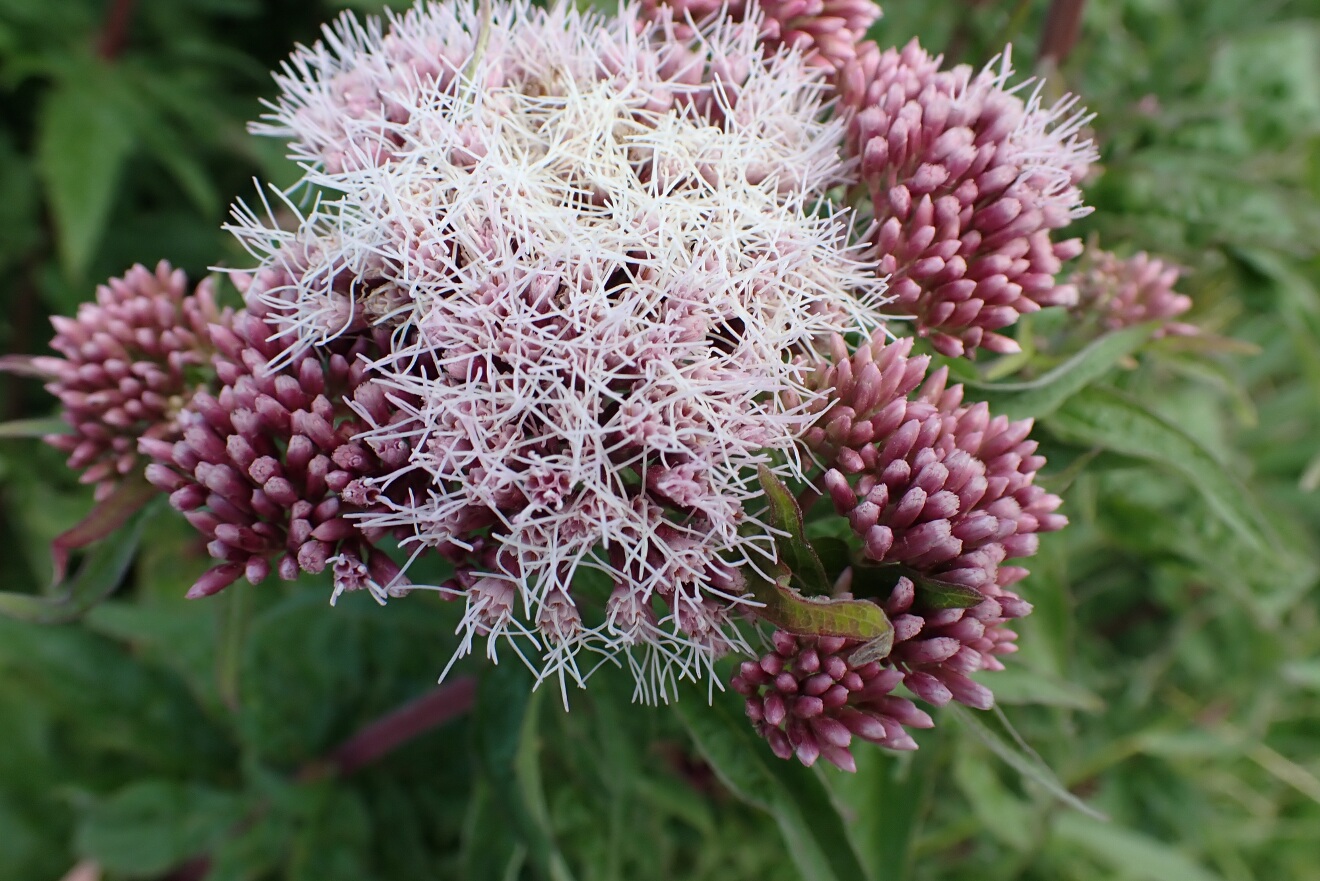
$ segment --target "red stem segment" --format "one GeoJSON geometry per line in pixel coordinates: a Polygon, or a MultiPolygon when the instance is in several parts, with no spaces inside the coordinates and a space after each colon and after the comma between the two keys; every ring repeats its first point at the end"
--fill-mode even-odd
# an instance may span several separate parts
{"type": "Polygon", "coordinates": [[[469,711],[475,701],[476,683],[473,677],[464,677],[439,687],[405,704],[361,729],[329,754],[325,761],[340,774],[348,775],[373,762],[421,734],[469,711]]]}
{"type": "MultiPolygon", "coordinates": [[[[308,782],[322,779],[330,774],[349,775],[374,762],[413,739],[471,710],[475,700],[476,682],[475,677],[463,677],[435,689],[401,706],[365,726],[325,756],[304,766],[296,776],[299,781],[308,782]]],[[[205,881],[212,867],[211,856],[200,854],[175,867],[162,881],[205,881]]],[[[255,821],[260,812],[242,821],[235,831],[240,831],[255,821]]]]}
{"type": "Polygon", "coordinates": [[[113,61],[120,53],[126,44],[129,27],[135,7],[135,0],[110,0],[98,42],[97,50],[100,57],[108,61],[113,61]]]}
{"type": "Polygon", "coordinates": [[[1073,49],[1078,37],[1085,0],[1052,0],[1046,16],[1037,62],[1048,62],[1057,67],[1063,64],[1073,49]]]}

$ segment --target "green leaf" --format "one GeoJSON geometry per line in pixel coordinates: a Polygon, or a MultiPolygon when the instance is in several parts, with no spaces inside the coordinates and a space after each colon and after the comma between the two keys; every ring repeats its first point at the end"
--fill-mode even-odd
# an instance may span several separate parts
{"type": "Polygon", "coordinates": [[[96,504],[88,514],[74,526],[60,534],[52,541],[51,548],[54,572],[57,579],[63,579],[70,554],[75,550],[88,546],[105,538],[123,526],[139,511],[161,493],[138,473],[124,477],[111,494],[96,504]]]}
{"type": "Polygon", "coordinates": [[[55,221],[59,248],[66,275],[77,279],[83,275],[101,239],[119,183],[120,172],[134,145],[133,136],[116,105],[110,84],[114,73],[99,65],[89,63],[73,67],[68,78],[52,89],[40,111],[36,150],[38,163],[55,221]]]}
{"type": "Polygon", "coordinates": [[[1105,375],[1123,359],[1141,347],[1153,334],[1159,324],[1151,322],[1102,335],[1066,361],[1035,380],[1019,383],[988,383],[966,382],[967,387],[975,390],[974,398],[987,402],[995,415],[1004,415],[1013,420],[1042,417],[1053,413],[1070,398],[1105,375]]]}
{"type": "MultiPolygon", "coordinates": [[[[171,116],[162,98],[189,101],[194,107],[205,110],[210,96],[189,84],[175,85],[168,78],[152,72],[132,70],[124,72],[132,78],[126,81],[126,94],[120,106],[135,137],[146,151],[168,171],[201,214],[213,215],[219,203],[219,196],[204,166],[197,157],[202,154],[197,148],[198,130],[189,131],[171,116]]],[[[210,121],[208,133],[213,137],[223,133],[222,118],[210,121]]]]}
{"type": "Polygon", "coordinates": [[[15,438],[40,438],[52,434],[62,434],[69,433],[69,426],[62,419],[25,419],[0,423],[0,439],[15,438]]]}
{"type": "Polygon", "coordinates": [[[1049,431],[1065,441],[1088,447],[1098,447],[1155,463],[1178,473],[1202,494],[1215,513],[1247,542],[1260,548],[1262,542],[1260,527],[1262,519],[1245,487],[1198,441],[1136,400],[1113,389],[1089,388],[1071,398],[1045,422],[1049,431]]]}
{"type": "MultiPolygon", "coordinates": [[[[367,723],[432,689],[438,659],[453,647],[442,634],[453,629],[444,610],[431,609],[421,616],[413,603],[378,605],[364,592],[342,597],[333,609],[329,604],[330,586],[325,576],[305,577],[294,591],[273,607],[260,609],[270,592],[253,589],[252,600],[259,607],[246,628],[238,680],[239,709],[237,723],[245,746],[253,754],[273,764],[294,765],[324,756],[367,723]]],[[[399,751],[422,748],[414,743],[399,751]]]]}
{"type": "Polygon", "coordinates": [[[871,876],[884,881],[904,881],[911,876],[913,849],[926,811],[939,777],[937,770],[942,763],[947,737],[942,729],[912,732],[920,743],[920,750],[907,753],[896,753],[880,749],[861,748],[854,751],[857,768],[856,775],[832,775],[832,789],[845,806],[852,837],[871,876]]]}
{"type": "Polygon", "coordinates": [[[854,562],[851,586],[854,596],[880,600],[888,598],[900,580],[905,579],[911,581],[916,591],[919,605],[927,609],[938,610],[956,608],[972,608],[985,601],[985,596],[975,589],[931,577],[915,569],[899,564],[875,564],[869,561],[854,562]]]}
{"type": "Polygon", "coordinates": [[[1283,319],[1283,327],[1289,337],[1297,357],[1297,373],[1306,379],[1310,386],[1313,400],[1320,400],[1320,348],[1316,345],[1320,338],[1320,293],[1307,275],[1282,256],[1264,249],[1242,248],[1238,253],[1251,267],[1271,280],[1276,288],[1278,307],[1283,319]]]}
{"type": "Polygon", "coordinates": [[[1219,876],[1205,869],[1194,860],[1174,847],[1139,832],[1068,812],[1056,818],[1053,828],[1054,838],[1069,848],[1084,851],[1094,859],[1114,869],[1120,877],[1147,881],[1221,881],[1219,876]]]}
{"type": "MultiPolygon", "coordinates": [[[[20,260],[23,254],[40,242],[43,231],[39,216],[39,188],[37,179],[31,164],[15,146],[8,131],[0,131],[0,228],[6,232],[0,239],[0,269],[7,269],[20,260]]],[[[0,56],[7,54],[0,47],[0,56]]]]}
{"type": "Polygon", "coordinates": [[[327,780],[307,787],[304,793],[306,812],[300,819],[283,876],[288,881],[358,881],[370,875],[369,852],[372,830],[371,819],[356,792],[327,780]]]}
{"type": "Polygon", "coordinates": [[[1011,667],[993,674],[993,683],[996,702],[1005,705],[1033,705],[1048,706],[1093,713],[1101,712],[1106,705],[1100,697],[1080,685],[1038,670],[1011,667]]]}
{"type": "MultiPolygon", "coordinates": [[[[866,651],[868,659],[875,660],[887,656],[892,645],[893,627],[882,608],[869,600],[833,599],[826,597],[803,597],[790,586],[788,570],[781,565],[778,569],[775,582],[766,581],[749,568],[744,570],[747,587],[754,599],[763,605],[754,613],[781,629],[794,634],[816,636],[835,636],[864,641],[868,644],[856,651],[866,651]]],[[[866,663],[854,655],[853,663],[866,663]]]]}
{"type": "Polygon", "coordinates": [[[295,823],[293,818],[270,812],[262,814],[260,822],[244,825],[230,838],[218,844],[211,854],[211,861],[204,881],[256,881],[279,876],[275,870],[285,861],[290,840],[294,835],[295,823]]]}
{"type": "Polygon", "coordinates": [[[196,785],[164,780],[147,780],[132,784],[94,806],[80,823],[76,833],[75,846],[80,855],[97,861],[106,870],[126,877],[143,878],[158,876],[193,856],[205,852],[224,839],[243,818],[247,809],[246,801],[239,796],[196,785]]]}
{"type": "Polygon", "coordinates": [[[1310,660],[1298,660],[1285,665],[1282,671],[1282,676],[1285,682],[1320,694],[1320,658],[1310,660]]]}
{"type": "Polygon", "coordinates": [[[132,564],[142,537],[144,527],[154,511],[137,511],[127,525],[98,545],[86,557],[73,576],[54,588],[50,595],[44,596],[0,591],[0,614],[33,623],[56,624],[74,620],[98,604],[118,587],[132,564]]]}
{"type": "Polygon", "coordinates": [[[469,814],[464,827],[461,877],[475,881],[517,881],[520,871],[526,860],[527,850],[507,821],[508,816],[492,793],[489,784],[479,780],[469,801],[469,814]]]}
{"type": "Polygon", "coordinates": [[[802,512],[790,490],[764,463],[757,468],[760,482],[770,506],[769,514],[771,525],[781,533],[774,538],[779,559],[799,582],[808,595],[823,596],[831,593],[832,585],[819,558],[804,533],[802,512]]]}
{"type": "Polygon", "coordinates": [[[533,869],[545,881],[569,881],[573,876],[556,844],[540,785],[536,743],[538,735],[534,710],[541,693],[533,694],[531,678],[525,669],[507,663],[488,668],[480,681],[474,714],[473,736],[479,764],[501,813],[517,832],[533,869]]]}
{"type": "Polygon", "coordinates": [[[1026,852],[1032,844],[1034,824],[1029,806],[1013,795],[999,778],[994,767],[983,760],[984,754],[978,750],[960,749],[954,765],[954,780],[967,799],[977,818],[990,834],[1017,850],[1026,852]]]}
{"type": "Polygon", "coordinates": [[[855,881],[871,877],[861,862],[839,814],[819,776],[792,760],[786,761],[776,758],[741,713],[731,712],[727,698],[710,705],[686,699],[673,705],[704,758],[725,785],[741,800],[772,815],[797,868],[805,881],[855,881]]]}
{"type": "Polygon", "coordinates": [[[203,703],[220,713],[223,705],[217,693],[215,611],[213,604],[184,600],[180,597],[178,602],[160,606],[143,605],[137,600],[111,599],[92,608],[83,620],[88,629],[130,645],[137,656],[177,673],[203,703]]]}
{"type": "Polygon", "coordinates": [[[1104,819],[1104,815],[1088,805],[1067,790],[1041,758],[1028,748],[1008,723],[1001,711],[995,710],[988,713],[974,712],[956,704],[949,704],[946,711],[1004,762],[1024,777],[1040,786],[1061,802],[1092,818],[1104,819]]]}
{"type": "Polygon", "coordinates": [[[986,597],[973,588],[928,577],[920,577],[913,579],[913,581],[919,603],[925,608],[939,610],[958,608],[963,609],[972,608],[984,602],[986,597]]]}

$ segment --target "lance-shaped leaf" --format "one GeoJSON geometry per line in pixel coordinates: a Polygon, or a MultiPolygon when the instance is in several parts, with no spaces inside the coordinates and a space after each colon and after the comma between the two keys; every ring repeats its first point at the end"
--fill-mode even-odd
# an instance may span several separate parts
{"type": "Polygon", "coordinates": [[[821,775],[794,762],[778,761],[746,720],[731,695],[717,695],[709,705],[703,700],[680,700],[673,705],[701,754],[723,783],[739,800],[773,815],[783,837],[784,845],[803,881],[867,881],[872,877],[858,856],[856,845],[821,775]]]}
{"type": "Polygon", "coordinates": [[[1025,778],[1037,784],[1057,800],[1083,814],[1101,820],[1107,819],[1105,815],[1084,802],[1065,787],[1046,763],[1023,742],[1000,710],[987,713],[976,712],[952,703],[945,710],[1003,761],[1025,778]]]}
{"type": "Polygon", "coordinates": [[[1263,549],[1270,530],[1264,516],[1234,470],[1227,467],[1198,439],[1173,422],[1151,410],[1144,402],[1117,390],[1095,387],[1077,394],[1046,421],[1047,430],[1062,440],[1087,448],[1097,447],[1161,465],[1179,474],[1199,491],[1216,514],[1246,542],[1257,549],[1263,549]]]}
{"type": "Polygon", "coordinates": [[[918,599],[923,607],[936,610],[953,609],[967,609],[980,605],[985,599],[984,595],[972,588],[958,584],[927,578],[915,582],[918,599]]]}
{"type": "Polygon", "coordinates": [[[110,495],[94,506],[91,512],[71,528],[55,538],[51,546],[56,581],[62,581],[66,574],[69,557],[73,550],[85,547],[107,536],[125,524],[133,515],[147,504],[159,491],[138,474],[125,478],[110,495]]]}
{"type": "Polygon", "coordinates": [[[985,600],[985,596],[975,589],[936,578],[899,564],[870,565],[863,563],[854,563],[852,581],[853,593],[862,597],[887,598],[899,581],[906,578],[914,584],[919,604],[928,609],[937,610],[975,607],[985,600]]]}
{"type": "Polygon", "coordinates": [[[756,613],[779,629],[794,634],[808,636],[835,636],[876,644],[876,650],[883,648],[882,657],[888,654],[887,644],[892,645],[893,629],[888,617],[878,605],[867,600],[804,597],[790,585],[791,576],[786,567],[780,563],[772,583],[753,572],[747,574],[747,585],[754,598],[764,606],[756,613]]]}
{"type": "Polygon", "coordinates": [[[55,434],[65,434],[70,432],[69,426],[60,419],[42,419],[38,418],[9,421],[0,424],[0,439],[25,438],[40,438],[55,434]]]}
{"type": "Polygon", "coordinates": [[[987,402],[995,414],[1002,414],[1011,419],[1037,418],[1051,414],[1073,396],[1105,375],[1125,358],[1145,344],[1158,327],[1158,322],[1149,322],[1106,334],[1095,340],[1071,358],[1038,378],[1027,382],[1013,383],[982,383],[966,380],[966,386],[975,390],[975,399],[987,402]]]}
{"type": "Polygon", "coordinates": [[[782,534],[776,536],[776,547],[779,559],[808,594],[818,596],[830,593],[831,583],[819,558],[811,544],[805,537],[802,513],[789,488],[763,463],[758,469],[761,484],[770,506],[769,512],[771,525],[782,534]]]}
{"type": "Polygon", "coordinates": [[[130,524],[87,555],[75,575],[56,587],[51,595],[42,596],[0,591],[0,614],[34,623],[51,624],[65,623],[74,620],[104,599],[117,588],[135,558],[146,521],[152,513],[149,509],[129,518],[130,524]]]}

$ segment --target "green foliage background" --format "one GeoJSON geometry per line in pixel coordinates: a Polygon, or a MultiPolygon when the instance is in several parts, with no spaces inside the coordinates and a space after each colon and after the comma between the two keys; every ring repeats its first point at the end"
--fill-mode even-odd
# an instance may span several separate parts
{"type": "MultiPolygon", "coordinates": [[[[756,879],[1269,881],[1320,877],[1320,623],[1316,598],[1320,475],[1320,2],[1312,0],[1090,0],[1078,46],[1052,79],[1085,97],[1104,156],[1081,232],[1114,249],[1149,250],[1186,266],[1196,321],[1220,336],[1198,345],[1123,341],[1064,368],[1060,318],[1043,313],[1021,330],[1025,356],[964,369],[1001,411],[1034,416],[1073,526],[1045,539],[1024,593],[1035,605],[1009,670],[987,678],[1031,754],[992,718],[943,712],[915,756],[859,748],[856,776],[777,762],[743,723],[738,701],[692,689],[675,708],[631,706],[627,678],[605,670],[564,714],[554,693],[532,693],[514,665],[463,667],[482,676],[475,710],[346,778],[320,772],[320,759],[366,722],[428,690],[453,648],[454,610],[422,596],[381,608],[358,596],[329,609],[326,584],[239,586],[210,601],[184,602],[182,592],[207,562],[185,523],[154,507],[112,542],[89,553],[66,598],[42,595],[51,580],[48,543],[91,504],[53,451],[26,437],[52,404],[31,379],[0,377],[0,580],[0,880],[58,879],[82,860],[110,879],[756,879]],[[1067,808],[1045,767],[1108,820],[1067,808]]],[[[165,257],[199,277],[209,265],[242,259],[221,227],[229,200],[252,193],[251,178],[291,180],[280,145],[247,137],[243,127],[273,90],[267,71],[339,9],[335,3],[244,0],[0,0],[0,334],[6,352],[43,352],[50,314],[71,314],[101,278],[165,257]]],[[[1012,38],[1020,68],[1030,67],[1047,1],[890,0],[873,36],[890,45],[914,37],[979,65],[1012,38]]]]}

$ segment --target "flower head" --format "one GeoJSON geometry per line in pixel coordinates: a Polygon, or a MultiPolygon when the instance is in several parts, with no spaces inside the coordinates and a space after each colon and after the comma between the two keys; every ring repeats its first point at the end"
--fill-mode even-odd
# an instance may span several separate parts
{"type": "Polygon", "coordinates": [[[1149,321],[1160,321],[1156,336],[1191,336],[1200,332],[1196,326],[1174,320],[1192,307],[1192,299],[1173,290],[1182,271],[1178,267],[1142,252],[1125,259],[1107,251],[1088,251],[1085,269],[1074,275],[1070,281],[1078,290],[1078,299],[1073,311],[1079,317],[1096,319],[1105,329],[1115,330],[1149,321]]]}
{"type": "Polygon", "coordinates": [[[368,589],[381,600],[407,588],[396,565],[372,545],[349,514],[373,507],[377,493],[365,487],[364,480],[388,471],[407,460],[406,446],[373,447],[353,439],[365,426],[345,404],[346,396],[365,412],[388,416],[383,390],[367,381],[361,355],[374,353],[381,340],[368,334],[340,338],[331,346],[301,352],[277,372],[267,368],[282,349],[260,309],[239,311],[231,327],[213,327],[218,393],[199,389],[178,412],[178,440],[148,436],[140,438],[141,451],[154,460],[147,468],[147,479],[170,495],[170,501],[208,541],[208,553],[219,562],[196,582],[188,596],[206,596],[222,590],[241,576],[256,585],[273,571],[286,580],[332,568],[336,595],[345,590],[368,589]]]}
{"type": "Polygon", "coordinates": [[[1016,651],[1016,634],[1004,625],[1007,620],[1030,613],[1031,606],[1009,592],[967,608],[935,608],[923,604],[911,579],[900,578],[883,605],[894,624],[894,648],[883,661],[858,659],[856,654],[862,643],[835,637],[802,637],[780,631],[773,632],[771,651],[756,661],[743,662],[731,686],[746,698],[746,712],[757,730],[781,759],[795,756],[807,766],[822,758],[845,770],[856,770],[849,747],[854,736],[892,750],[914,750],[918,746],[906,729],[933,727],[932,718],[896,689],[901,685],[909,695],[938,708],[954,700],[978,709],[990,709],[994,700],[991,691],[968,674],[1004,668],[996,656],[1016,651]]]}
{"type": "Polygon", "coordinates": [[[1039,84],[1023,98],[1019,93],[1030,81],[1012,87],[1008,52],[976,75],[967,65],[946,71],[913,41],[902,50],[881,51],[870,43],[840,76],[841,101],[851,115],[848,144],[858,158],[874,224],[871,238],[881,273],[891,273],[892,312],[913,317],[917,331],[945,355],[960,355],[979,347],[1001,352],[1016,351],[1016,342],[996,332],[1042,306],[1071,304],[1077,295],[1071,286],[1054,283],[1063,262],[1081,253],[1080,241],[1051,242],[1050,233],[1085,213],[1078,185],[1098,153],[1080,133],[1088,119],[1071,95],[1047,107],[1039,84]]]}
{"type": "Polygon", "coordinates": [[[938,707],[953,700],[984,710],[994,704],[991,690],[969,677],[977,671],[1003,668],[995,656],[1014,651],[1016,635],[1005,622],[1028,614],[1032,607],[1009,588],[1028,573],[1004,562],[1036,553],[1038,533],[1062,528],[1068,520],[1056,512],[1061,500],[1033,483],[1044,460],[1028,436],[1032,423],[991,416],[985,403],[964,406],[961,386],[947,387],[947,368],[927,376],[929,357],[911,357],[912,338],[889,342],[878,332],[851,354],[842,338],[833,338],[828,361],[817,370],[811,384],[825,394],[808,406],[821,409],[819,421],[803,435],[803,443],[826,467],[822,482],[835,508],[860,539],[866,570],[847,569],[838,586],[843,591],[866,579],[869,597],[887,569],[893,583],[878,599],[893,624],[893,645],[884,660],[854,659],[861,642],[773,633],[773,652],[743,665],[731,685],[747,698],[747,714],[778,755],[811,764],[822,757],[847,770],[854,767],[849,745],[854,735],[892,749],[916,749],[916,744],[903,728],[930,727],[931,718],[904,697],[891,694],[901,683],[912,696],[938,707]]]}
{"type": "Polygon", "coordinates": [[[911,338],[887,343],[879,333],[850,356],[836,340],[832,363],[815,380],[831,390],[832,406],[804,438],[830,466],[822,480],[838,513],[847,517],[868,559],[880,564],[900,564],[944,581],[956,583],[991,596],[1025,576],[1024,568],[1000,565],[1007,559],[1035,554],[1038,533],[1062,528],[1068,520],[1056,512],[1062,500],[1033,483],[1037,471],[1045,462],[1028,436],[1033,423],[991,416],[985,403],[962,405],[962,386],[946,388],[947,368],[925,377],[928,358],[910,358],[911,338]]]}
{"type": "Polygon", "coordinates": [[[771,530],[755,518],[755,467],[775,455],[785,477],[802,476],[794,445],[811,421],[808,355],[817,336],[874,325],[883,284],[848,243],[848,216],[824,208],[824,194],[847,170],[836,150],[843,124],[822,121],[823,73],[788,48],[765,56],[758,42],[759,20],[716,22],[680,41],[670,20],[641,23],[629,9],[608,21],[564,9],[542,12],[520,2],[496,6],[484,54],[471,58],[481,20],[465,5],[420,7],[382,27],[343,20],[325,42],[294,57],[266,132],[293,137],[295,153],[311,163],[306,180],[324,194],[290,231],[270,228],[242,209],[233,228],[262,262],[246,297],[266,310],[285,351],[276,366],[372,323],[390,336],[366,368],[392,405],[388,417],[355,403],[367,446],[406,446],[408,460],[363,482],[378,492],[379,509],[358,515],[360,529],[404,531],[410,546],[440,550],[459,570],[443,590],[464,599],[463,639],[516,637],[537,654],[543,675],[581,681],[581,652],[655,651],[635,667],[651,677],[639,693],[662,698],[675,677],[708,675],[713,658],[737,643],[727,617],[745,601],[727,574],[735,567],[765,567],[775,559],[771,530]],[[574,584],[596,576],[615,592],[604,621],[586,621],[577,606],[574,584]],[[373,97],[344,104],[360,85],[373,97]],[[410,481],[414,492],[389,491],[410,481]]]}
{"type": "Polygon", "coordinates": [[[107,497],[122,478],[143,466],[136,447],[140,436],[170,442],[182,435],[179,408],[200,380],[191,374],[205,363],[210,345],[209,325],[226,323],[230,316],[215,305],[213,282],[207,278],[190,294],[184,273],[162,260],[153,272],[140,265],[97,288],[95,302],[81,305],[75,318],[52,317],[56,334],[50,345],[64,356],[33,358],[33,366],[53,377],[46,387],[61,400],[63,419],[72,427],[72,433],[48,436],[47,442],[69,454],[69,468],[83,469],[82,482],[96,484],[97,500],[107,497]]]}
{"type": "Polygon", "coordinates": [[[758,4],[742,0],[642,0],[643,14],[651,20],[672,13],[679,35],[690,35],[698,30],[697,26],[723,16],[738,21],[761,17],[761,39],[766,52],[773,53],[785,45],[802,52],[811,64],[836,72],[856,58],[859,45],[872,24],[881,17],[881,8],[871,0],[764,0],[758,4]]]}

